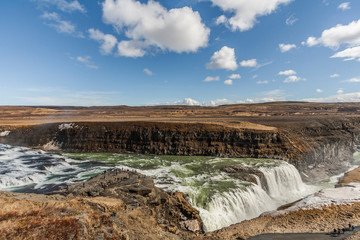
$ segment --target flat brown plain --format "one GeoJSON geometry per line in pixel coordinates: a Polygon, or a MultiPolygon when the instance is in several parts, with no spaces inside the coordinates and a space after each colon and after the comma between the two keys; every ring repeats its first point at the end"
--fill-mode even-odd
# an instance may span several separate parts
{"type": "Polygon", "coordinates": [[[38,124],[62,122],[135,122],[139,121],[164,122],[199,123],[217,124],[235,128],[266,130],[273,130],[277,127],[287,125],[305,123],[312,119],[325,118],[338,118],[345,117],[360,116],[360,103],[312,103],[290,102],[280,102],[277,103],[229,105],[214,107],[186,106],[144,106],[140,107],[118,106],[94,107],[35,106],[0,106],[0,126],[38,125],[38,124]]]}

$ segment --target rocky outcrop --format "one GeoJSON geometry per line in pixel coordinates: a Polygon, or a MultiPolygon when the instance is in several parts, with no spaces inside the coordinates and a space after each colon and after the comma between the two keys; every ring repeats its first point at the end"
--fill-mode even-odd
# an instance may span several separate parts
{"type": "Polygon", "coordinates": [[[2,207],[0,211],[0,239],[125,239],[149,239],[177,239],[194,239],[202,230],[199,212],[188,203],[186,195],[182,193],[167,193],[155,187],[151,178],[132,172],[126,172],[117,170],[108,172],[97,176],[84,183],[78,183],[69,185],[63,189],[43,195],[0,192],[0,203],[2,207]]]}
{"type": "Polygon", "coordinates": [[[221,168],[221,171],[223,171],[236,178],[242,181],[251,182],[257,184],[262,184],[264,181],[264,175],[261,171],[243,166],[244,165],[234,165],[232,166],[228,166],[221,168]],[[257,176],[260,181],[259,183],[257,179],[257,178],[254,176],[257,176]]]}

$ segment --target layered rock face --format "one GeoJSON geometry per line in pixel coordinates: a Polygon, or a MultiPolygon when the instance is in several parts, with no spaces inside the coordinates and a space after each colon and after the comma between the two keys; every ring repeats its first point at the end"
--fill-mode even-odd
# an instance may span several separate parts
{"type": "Polygon", "coordinates": [[[277,127],[270,130],[244,129],[233,127],[212,124],[188,123],[131,122],[73,123],[65,123],[46,124],[33,126],[4,128],[2,130],[11,131],[8,135],[0,138],[0,142],[15,145],[22,145],[50,150],[62,150],[70,152],[100,152],[133,153],[165,155],[202,155],[207,156],[230,157],[279,158],[287,161],[294,165],[303,173],[303,178],[308,181],[326,180],[328,176],[337,174],[344,171],[347,167],[347,163],[352,161],[352,155],[360,139],[360,118],[342,118],[326,119],[322,118],[303,123],[288,124],[284,126],[280,126],[278,121],[273,125],[277,127]]]}

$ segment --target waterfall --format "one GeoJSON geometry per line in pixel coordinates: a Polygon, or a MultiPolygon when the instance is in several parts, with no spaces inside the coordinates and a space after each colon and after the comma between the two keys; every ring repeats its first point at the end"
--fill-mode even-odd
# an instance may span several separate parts
{"type": "Polygon", "coordinates": [[[316,191],[316,187],[310,186],[303,183],[299,173],[295,167],[285,162],[278,166],[269,168],[264,167],[258,168],[264,175],[264,179],[261,184],[259,177],[256,177],[258,184],[254,184],[244,189],[238,189],[223,193],[214,195],[208,205],[207,209],[198,208],[205,227],[205,231],[212,231],[241,221],[259,216],[261,213],[277,209],[281,205],[297,200],[310,194],[316,191]]]}

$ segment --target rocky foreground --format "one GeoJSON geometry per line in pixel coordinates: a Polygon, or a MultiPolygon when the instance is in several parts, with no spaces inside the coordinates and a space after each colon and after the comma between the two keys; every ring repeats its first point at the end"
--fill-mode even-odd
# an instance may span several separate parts
{"type": "Polygon", "coordinates": [[[155,187],[151,178],[132,172],[126,172],[117,170],[97,176],[84,183],[72,184],[62,190],[45,195],[39,194],[27,194],[4,192],[0,192],[0,239],[135,239],[194,239],[201,231],[201,223],[198,211],[187,202],[186,197],[183,193],[167,193],[155,187]]]}

